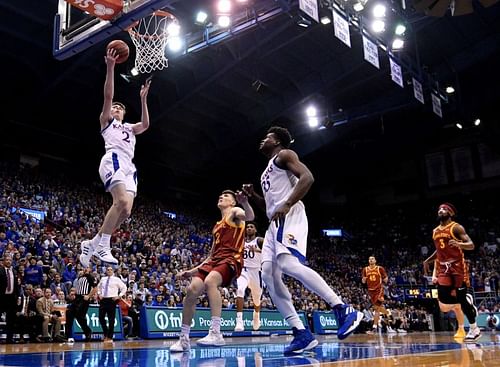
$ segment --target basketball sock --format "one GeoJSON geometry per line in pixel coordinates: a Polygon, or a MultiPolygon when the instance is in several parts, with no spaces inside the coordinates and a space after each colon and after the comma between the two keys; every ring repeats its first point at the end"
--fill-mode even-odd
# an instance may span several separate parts
{"type": "Polygon", "coordinates": [[[470,329],[474,329],[477,328],[477,323],[471,323],[470,325],[470,329]]]}
{"type": "Polygon", "coordinates": [[[190,325],[182,324],[181,329],[181,335],[189,337],[190,329],[191,328],[190,325]]]}
{"type": "Polygon", "coordinates": [[[242,319],[243,315],[243,312],[237,312],[237,317],[236,315],[237,319],[242,319]]]}
{"type": "Polygon", "coordinates": [[[300,319],[298,315],[296,313],[293,315],[288,316],[290,317],[285,317],[285,319],[289,325],[298,329],[299,330],[304,330],[305,328],[304,324],[303,323],[300,319]]]}
{"type": "Polygon", "coordinates": [[[111,235],[109,234],[103,234],[102,233],[101,238],[99,242],[99,245],[105,248],[110,248],[110,243],[111,235]]]}
{"type": "Polygon", "coordinates": [[[277,264],[273,264],[272,262],[264,262],[262,265],[262,274],[263,280],[267,286],[269,293],[274,304],[280,313],[291,326],[301,330],[305,328],[294,307],[291,299],[291,295],[282,280],[282,273],[277,264]]]}
{"type": "Polygon", "coordinates": [[[278,261],[280,268],[286,274],[300,281],[308,290],[312,291],[321,297],[333,307],[339,304],[343,304],[343,303],[339,296],[330,288],[326,282],[317,272],[301,263],[295,256],[288,254],[283,254],[278,257],[278,261]]]}
{"type": "Polygon", "coordinates": [[[98,233],[92,238],[91,242],[93,247],[95,247],[99,244],[101,237],[102,236],[98,233]]]}
{"type": "Polygon", "coordinates": [[[212,324],[211,329],[212,327],[213,332],[218,333],[220,333],[220,327],[221,317],[217,316],[212,316],[211,318],[212,324]]]}

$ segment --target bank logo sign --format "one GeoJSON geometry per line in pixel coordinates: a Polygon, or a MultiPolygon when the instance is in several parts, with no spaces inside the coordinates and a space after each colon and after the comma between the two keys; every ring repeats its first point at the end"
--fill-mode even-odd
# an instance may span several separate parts
{"type": "MultiPolygon", "coordinates": [[[[144,307],[142,315],[145,315],[147,325],[148,333],[161,333],[167,335],[167,333],[179,333],[182,323],[182,309],[169,309],[162,307],[144,307]]],[[[292,328],[277,311],[270,311],[262,310],[260,314],[261,316],[261,327],[259,331],[288,330],[292,328]]],[[[200,331],[205,332],[211,327],[211,315],[209,309],[197,309],[195,314],[191,323],[191,331],[200,331]]],[[[234,331],[236,324],[236,312],[233,310],[223,310],[221,317],[221,331],[234,331]]],[[[244,311],[243,315],[245,330],[252,330],[252,319],[253,311],[244,311]]],[[[303,322],[307,324],[303,313],[298,314],[303,322]]]]}
{"type": "Polygon", "coordinates": [[[314,312],[313,317],[314,329],[315,333],[323,334],[336,333],[338,327],[338,323],[335,316],[333,312],[314,312]]]}

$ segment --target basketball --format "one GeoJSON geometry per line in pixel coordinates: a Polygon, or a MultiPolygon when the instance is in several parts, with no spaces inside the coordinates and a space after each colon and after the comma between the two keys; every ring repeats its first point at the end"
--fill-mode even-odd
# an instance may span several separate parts
{"type": "Polygon", "coordinates": [[[114,40],[110,42],[109,42],[107,46],[107,50],[111,48],[115,50],[119,57],[117,58],[116,63],[119,64],[124,62],[128,59],[129,53],[129,48],[127,44],[124,41],[120,40],[114,40]]]}

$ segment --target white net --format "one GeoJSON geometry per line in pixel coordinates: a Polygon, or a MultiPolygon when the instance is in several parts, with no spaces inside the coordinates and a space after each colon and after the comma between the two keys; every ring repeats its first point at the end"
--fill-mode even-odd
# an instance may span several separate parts
{"type": "Polygon", "coordinates": [[[141,73],[148,73],[168,67],[168,60],[165,55],[165,51],[169,36],[167,29],[169,24],[177,22],[175,18],[169,13],[162,11],[158,11],[140,20],[128,30],[131,38],[136,48],[135,68],[141,73]]]}

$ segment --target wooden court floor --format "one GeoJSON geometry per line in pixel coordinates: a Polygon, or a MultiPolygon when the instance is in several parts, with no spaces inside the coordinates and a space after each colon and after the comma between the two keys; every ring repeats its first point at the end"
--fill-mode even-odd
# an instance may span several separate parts
{"type": "Polygon", "coordinates": [[[472,344],[465,344],[454,339],[451,333],[412,333],[404,335],[353,335],[343,341],[339,341],[334,335],[318,336],[320,344],[313,352],[294,357],[283,357],[283,350],[290,340],[291,336],[231,338],[226,338],[226,346],[218,348],[197,347],[193,341],[190,353],[170,354],[168,348],[175,340],[148,340],[118,341],[108,345],[98,342],[68,344],[62,343],[0,345],[0,366],[26,366],[35,367],[58,366],[74,366],[89,367],[94,366],[209,367],[256,367],[301,366],[327,367],[342,366],[356,367],[429,366],[500,366],[500,334],[485,332],[477,342],[472,344]]]}

